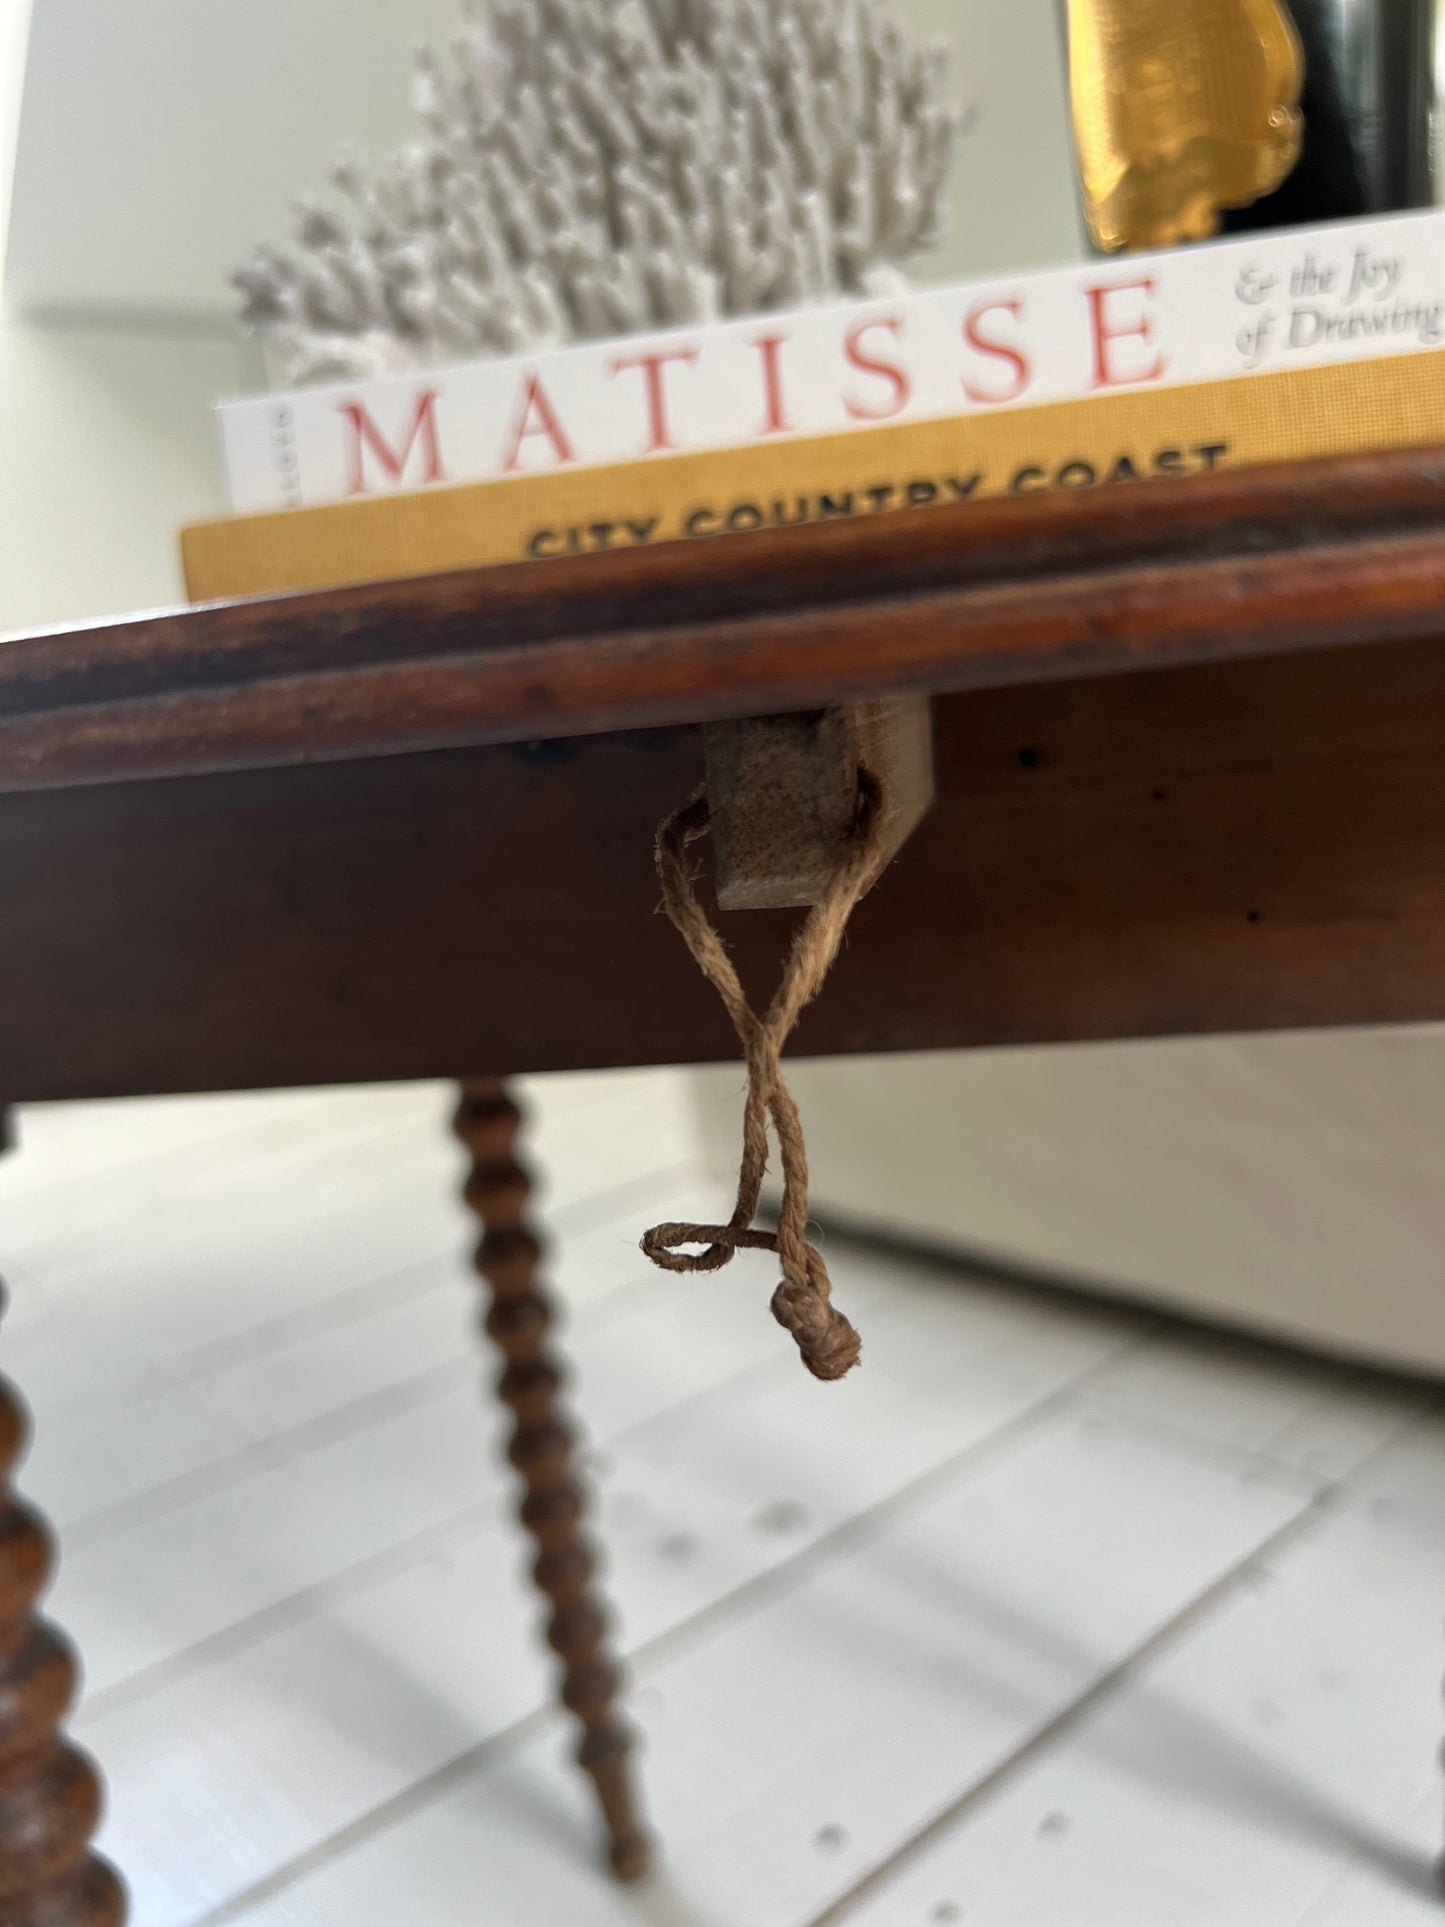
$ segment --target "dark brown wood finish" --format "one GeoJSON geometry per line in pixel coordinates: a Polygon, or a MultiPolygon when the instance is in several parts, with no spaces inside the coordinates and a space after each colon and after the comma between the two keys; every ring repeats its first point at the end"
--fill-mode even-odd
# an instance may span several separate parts
{"type": "Polygon", "coordinates": [[[557,1408],[561,1375],[549,1345],[550,1307],[536,1280],[542,1249],[525,1215],[531,1182],[514,1155],[521,1114],[501,1082],[469,1079],[463,1085],[454,1128],[472,1160],[464,1196],[484,1228],[475,1264],[491,1295],[484,1327],[505,1361],[497,1392],[516,1420],[508,1453],[526,1488],[519,1517],[539,1548],[533,1578],[552,1609],[546,1638],[564,1664],[562,1699],[584,1731],[577,1759],[596,1784],[608,1835],[610,1865],[618,1878],[631,1881],[647,1871],[651,1848],[638,1816],[630,1769],[630,1738],[615,1709],[619,1680],[607,1652],[607,1620],[594,1588],[594,1558],[581,1529],[582,1497],[572,1471],[573,1440],[557,1408]]]}
{"type": "MultiPolygon", "coordinates": [[[[100,1783],[89,1758],[65,1741],[60,1729],[74,1698],[78,1672],[72,1651],[63,1636],[36,1612],[36,1603],[49,1578],[52,1556],[50,1537],[40,1517],[14,1494],[10,1478],[24,1451],[28,1431],[25,1411],[12,1385],[0,1377],[0,1927],[122,1927],[127,1912],[124,1892],[112,1868],[89,1851],[102,1809],[100,1783]]],[[[0,1149],[4,1149],[6,1118],[0,1111],[0,1149]]]]}
{"type": "MultiPolygon", "coordinates": [[[[1,798],[0,1074],[20,1099],[445,1075],[458,1061],[527,1070],[732,1057],[737,1045],[716,1000],[660,916],[650,850],[655,823],[701,779],[701,732],[683,730],[1,798]]],[[[825,996],[805,1014],[794,1047],[800,1055],[1424,1019],[1445,1017],[1445,641],[1430,641],[984,692],[937,703],[938,803],[858,913],[825,996]]],[[[760,990],[773,983],[796,913],[750,912],[724,920],[746,979],[760,990]]]]}
{"type": "Polygon", "coordinates": [[[906,692],[940,692],[1445,633],[1445,452],[1407,452],[1108,489],[1091,495],[988,502],[323,593],[232,604],[7,642],[0,650],[0,788],[22,789],[592,733],[779,713],[906,692]]]}

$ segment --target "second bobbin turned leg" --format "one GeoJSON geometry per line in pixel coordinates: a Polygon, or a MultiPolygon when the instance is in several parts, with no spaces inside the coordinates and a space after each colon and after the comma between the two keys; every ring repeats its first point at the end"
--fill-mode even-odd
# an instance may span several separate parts
{"type": "Polygon", "coordinates": [[[531,1182],[512,1154],[521,1116],[502,1084],[494,1079],[464,1081],[453,1128],[473,1160],[464,1195],[484,1227],[475,1263],[492,1296],[485,1327],[506,1360],[498,1390],[517,1421],[508,1453],[526,1485],[520,1518],[539,1547],[534,1579],[553,1609],[546,1637],[564,1663],[562,1699],[584,1728],[578,1759],[596,1784],[608,1832],[611,1866],[620,1879],[630,1880],[647,1871],[649,1841],[639,1822],[631,1782],[628,1733],[614,1712],[618,1678],[606,1654],[606,1619],[592,1586],[593,1560],[579,1525],[583,1501],[571,1474],[571,1438],[555,1407],[560,1374],[547,1346],[550,1312],[536,1281],[541,1246],[524,1219],[531,1182]]]}
{"type": "MultiPolygon", "coordinates": [[[[68,1642],[34,1609],[51,1571],[52,1545],[42,1520],[16,1496],[9,1479],[27,1444],[26,1414],[12,1387],[0,1377],[0,1927],[122,1927],[127,1912],[124,1892],[112,1868],[89,1850],[102,1805],[99,1780],[88,1758],[67,1742],[61,1727],[74,1695],[78,1668],[68,1642]]],[[[7,1114],[0,1108],[0,1151],[8,1147],[7,1114]]]]}

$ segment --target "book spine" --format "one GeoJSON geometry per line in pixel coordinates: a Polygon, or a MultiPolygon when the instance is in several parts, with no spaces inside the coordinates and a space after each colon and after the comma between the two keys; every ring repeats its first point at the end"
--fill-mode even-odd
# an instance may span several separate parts
{"type": "Polygon", "coordinates": [[[559,481],[583,469],[836,434],[947,424],[949,433],[990,435],[989,423],[1029,410],[1108,396],[1160,394],[1215,382],[1414,353],[1445,341],[1445,214],[1432,212],[1270,234],[966,286],[913,291],[895,299],[819,307],[610,342],[588,342],[523,359],[494,359],[377,382],[315,388],[221,407],[233,507],[247,514],[531,475],[559,481]]]}
{"type": "Polygon", "coordinates": [[[188,591],[197,600],[311,589],[685,539],[1041,491],[1124,486],[1142,478],[1190,475],[1218,468],[1445,441],[1445,353],[1431,352],[1356,365],[1302,369],[1169,391],[1126,394],[978,419],[956,418],[493,483],[389,495],[295,511],[219,520],[184,530],[182,548],[188,591]]]}

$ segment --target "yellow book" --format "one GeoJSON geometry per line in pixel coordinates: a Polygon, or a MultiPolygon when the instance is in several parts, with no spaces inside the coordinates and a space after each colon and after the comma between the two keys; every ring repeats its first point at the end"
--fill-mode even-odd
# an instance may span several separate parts
{"type": "Polygon", "coordinates": [[[1131,391],[988,415],[968,415],[650,459],[616,466],[572,469],[215,520],[187,527],[181,537],[187,591],[196,601],[322,588],[678,539],[1048,490],[1125,486],[1137,479],[1311,457],[1445,442],[1445,348],[1378,359],[1276,371],[1185,386],[1131,391]]]}

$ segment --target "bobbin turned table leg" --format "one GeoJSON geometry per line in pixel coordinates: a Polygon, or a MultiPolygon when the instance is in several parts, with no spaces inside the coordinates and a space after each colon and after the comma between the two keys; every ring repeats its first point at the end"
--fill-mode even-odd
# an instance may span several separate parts
{"type": "MultiPolygon", "coordinates": [[[[124,1892],[113,1870],[88,1850],[101,1810],[101,1784],[88,1758],[66,1742],[59,1730],[75,1693],[77,1667],[67,1641],[33,1610],[52,1568],[52,1546],[43,1521],[12,1491],[11,1474],[22,1455],[27,1435],[26,1413],[12,1386],[0,1377],[0,1927],[121,1927],[127,1912],[124,1892]]],[[[0,1148],[8,1147],[7,1120],[0,1112],[0,1148]]]]}
{"type": "Polygon", "coordinates": [[[571,1474],[571,1437],[556,1409],[560,1373],[547,1344],[551,1313],[536,1280],[542,1250],[524,1215],[532,1183],[512,1154],[521,1114],[499,1080],[466,1080],[453,1126],[473,1161],[464,1196],[484,1228],[475,1263],[491,1294],[485,1327],[506,1360],[498,1391],[516,1419],[508,1454],[525,1483],[520,1518],[538,1546],[534,1580],[553,1608],[546,1637],[563,1662],[562,1700],[584,1728],[578,1760],[595,1782],[607,1827],[611,1868],[626,1881],[645,1873],[651,1852],[633,1797],[627,1730],[613,1712],[618,1677],[606,1654],[606,1618],[592,1586],[593,1558],[579,1526],[583,1501],[571,1474]]]}

